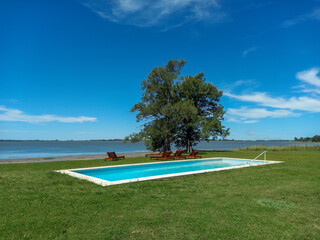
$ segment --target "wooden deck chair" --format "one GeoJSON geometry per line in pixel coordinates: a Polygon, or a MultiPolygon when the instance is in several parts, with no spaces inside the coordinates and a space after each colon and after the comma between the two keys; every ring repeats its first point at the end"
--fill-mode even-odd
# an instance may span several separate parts
{"type": "Polygon", "coordinates": [[[109,157],[110,158],[105,158],[105,162],[107,160],[117,160],[121,158],[123,159],[126,157],[124,156],[117,156],[115,152],[107,152],[107,153],[109,157]]]}
{"type": "Polygon", "coordinates": [[[150,159],[164,159],[169,160],[167,159],[172,159],[174,158],[170,156],[172,152],[173,151],[166,151],[160,156],[150,156],[150,159]]]}
{"type": "Polygon", "coordinates": [[[145,154],[145,157],[147,157],[150,156],[148,157],[155,156],[155,157],[160,156],[160,158],[163,154],[163,152],[159,152],[159,153],[156,154],[156,153],[145,154]]]}
{"type": "Polygon", "coordinates": [[[198,150],[194,150],[188,155],[181,155],[184,156],[186,158],[195,158],[193,159],[198,158],[202,158],[202,156],[198,155],[199,151],[198,150]]]}
{"type": "Polygon", "coordinates": [[[173,158],[181,159],[182,158],[186,158],[186,157],[182,155],[182,154],[184,150],[177,150],[172,157],[173,158]]]}

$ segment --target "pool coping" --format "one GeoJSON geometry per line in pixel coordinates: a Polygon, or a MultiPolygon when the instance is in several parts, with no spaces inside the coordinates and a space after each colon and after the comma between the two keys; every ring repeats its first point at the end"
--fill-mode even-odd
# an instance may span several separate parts
{"type": "Polygon", "coordinates": [[[143,181],[160,179],[174,177],[191,175],[212,172],[236,169],[254,166],[271,165],[269,164],[283,163],[284,161],[259,160],[247,159],[239,158],[221,157],[216,157],[212,158],[190,159],[186,160],[164,161],[147,163],[127,164],[112,166],[103,166],[97,167],[81,168],[71,169],[57,170],[53,171],[56,172],[68,175],[74,177],[92,182],[102,186],[108,186],[143,181]],[[153,164],[173,162],[193,161],[198,160],[198,161],[216,159],[224,159],[230,159],[250,161],[260,162],[262,163],[257,163],[247,164],[239,166],[227,167],[213,169],[209,169],[196,171],[192,171],[180,173],[168,174],[139,178],[123,180],[115,181],[109,181],[94,177],[74,172],[72,171],[85,170],[93,169],[110,168],[114,168],[128,166],[146,165],[153,164]]]}

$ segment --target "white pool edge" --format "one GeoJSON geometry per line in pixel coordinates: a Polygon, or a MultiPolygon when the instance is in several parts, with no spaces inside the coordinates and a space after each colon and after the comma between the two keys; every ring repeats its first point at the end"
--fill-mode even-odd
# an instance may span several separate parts
{"type": "Polygon", "coordinates": [[[212,172],[236,169],[254,166],[271,165],[269,164],[283,163],[283,161],[277,161],[244,159],[240,158],[220,157],[215,157],[213,158],[207,158],[195,159],[183,160],[159,162],[145,163],[132,164],[128,164],[112,166],[103,166],[99,167],[81,168],[73,169],[57,170],[54,171],[56,172],[64,174],[81,179],[89,181],[102,186],[108,186],[129,183],[143,181],[160,179],[174,177],[190,175],[212,172]],[[78,173],[72,171],[85,170],[93,169],[108,168],[113,168],[127,166],[132,166],[143,165],[163,163],[174,162],[191,161],[200,160],[198,161],[205,160],[210,160],[212,159],[230,159],[250,161],[257,161],[262,163],[257,164],[253,163],[254,164],[248,164],[239,166],[227,167],[212,169],[185,172],[181,173],[169,174],[161,175],[132,179],[116,181],[108,181],[78,173]]]}

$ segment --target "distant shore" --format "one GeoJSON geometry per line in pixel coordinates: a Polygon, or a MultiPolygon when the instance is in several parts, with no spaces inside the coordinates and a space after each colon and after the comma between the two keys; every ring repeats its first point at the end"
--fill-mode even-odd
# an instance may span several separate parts
{"type": "MultiPolygon", "coordinates": [[[[7,159],[0,159],[0,164],[4,164],[23,163],[32,163],[49,162],[64,161],[85,160],[103,159],[107,157],[107,155],[105,154],[94,154],[92,155],[82,155],[70,156],[50,157],[31,158],[27,158],[7,159]]],[[[117,153],[117,155],[121,156],[125,156],[126,158],[139,157],[143,157],[147,154],[154,153],[159,153],[157,152],[130,152],[126,153],[117,153]]],[[[199,150],[202,151],[234,151],[238,149],[222,149],[218,150],[214,149],[216,150],[199,150]]]]}
{"type": "MultiPolygon", "coordinates": [[[[24,140],[6,139],[0,139],[0,142],[122,142],[125,140],[121,139],[110,139],[84,140],[36,140],[24,140]]],[[[209,142],[231,142],[229,141],[236,142],[275,142],[273,141],[280,142],[298,142],[300,141],[288,140],[265,140],[239,140],[229,139],[225,139],[223,140],[209,140],[209,142]]]]}
{"type": "MultiPolygon", "coordinates": [[[[83,155],[67,156],[53,157],[27,158],[7,159],[0,159],[0,164],[21,163],[29,163],[46,162],[63,161],[84,160],[104,159],[108,156],[105,154],[94,154],[92,155],[83,155]]],[[[153,153],[151,152],[130,152],[128,153],[117,153],[117,155],[125,156],[126,158],[135,157],[139,157],[144,156],[148,153],[153,153]]]]}
{"type": "MultiPolygon", "coordinates": [[[[114,151],[119,154],[124,155],[127,157],[133,157],[144,156],[148,151],[142,142],[136,143],[125,143],[113,141],[109,142],[95,142],[91,141],[85,142],[78,141],[68,142],[61,142],[57,141],[47,142],[6,142],[2,141],[0,144],[0,164],[13,163],[45,162],[59,161],[78,160],[105,159],[107,151],[114,151]]],[[[212,151],[231,150],[244,149],[249,147],[258,146],[272,147],[276,146],[281,147],[296,145],[301,146],[309,145],[307,146],[319,145],[319,143],[304,143],[267,141],[255,142],[233,141],[218,141],[214,142],[200,142],[195,148],[199,150],[212,151]]]]}

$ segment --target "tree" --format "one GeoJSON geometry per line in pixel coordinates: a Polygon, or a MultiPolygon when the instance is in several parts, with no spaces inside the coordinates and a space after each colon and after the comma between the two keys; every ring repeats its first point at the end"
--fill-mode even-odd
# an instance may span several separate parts
{"type": "Polygon", "coordinates": [[[312,137],[311,140],[313,142],[320,142],[320,135],[316,135],[312,137]]]}
{"type": "Polygon", "coordinates": [[[144,141],[147,148],[151,150],[170,150],[173,141],[177,147],[185,147],[189,153],[195,145],[200,141],[209,139],[210,137],[214,139],[218,136],[224,137],[229,134],[229,129],[225,130],[222,124],[224,112],[222,106],[219,102],[222,95],[222,91],[218,91],[211,83],[207,83],[202,72],[194,76],[179,77],[181,70],[185,63],[185,60],[170,60],[165,67],[160,66],[153,69],[146,79],[142,83],[142,87],[143,93],[140,102],[136,104],[132,107],[131,112],[138,112],[136,116],[138,122],[144,122],[140,132],[129,135],[125,140],[134,142],[139,141],[144,141]]]}
{"type": "Polygon", "coordinates": [[[206,82],[203,72],[193,76],[188,75],[180,80],[178,90],[180,100],[187,111],[181,111],[181,119],[179,129],[175,143],[177,147],[186,147],[187,152],[191,152],[194,146],[200,141],[207,140],[211,137],[215,139],[219,136],[226,137],[229,133],[229,129],[226,130],[222,124],[224,114],[223,107],[219,102],[223,93],[216,88],[213,84],[206,82]]]}
{"type": "Polygon", "coordinates": [[[294,139],[295,141],[306,142],[311,142],[309,141],[314,142],[320,142],[320,135],[316,135],[312,137],[304,137],[306,138],[300,137],[299,139],[295,137],[294,139]]]}
{"type": "Polygon", "coordinates": [[[160,149],[164,151],[171,149],[171,144],[174,138],[176,122],[175,115],[175,107],[174,105],[178,99],[176,85],[181,70],[185,63],[184,59],[180,61],[171,59],[165,67],[160,66],[153,69],[151,73],[148,75],[147,79],[142,82],[142,90],[144,91],[141,98],[141,102],[137,103],[132,107],[131,112],[139,112],[136,116],[138,122],[143,121],[147,121],[142,125],[143,129],[138,133],[132,134],[125,139],[126,140],[136,141],[143,140],[145,143],[147,148],[154,151],[160,149]]]}

